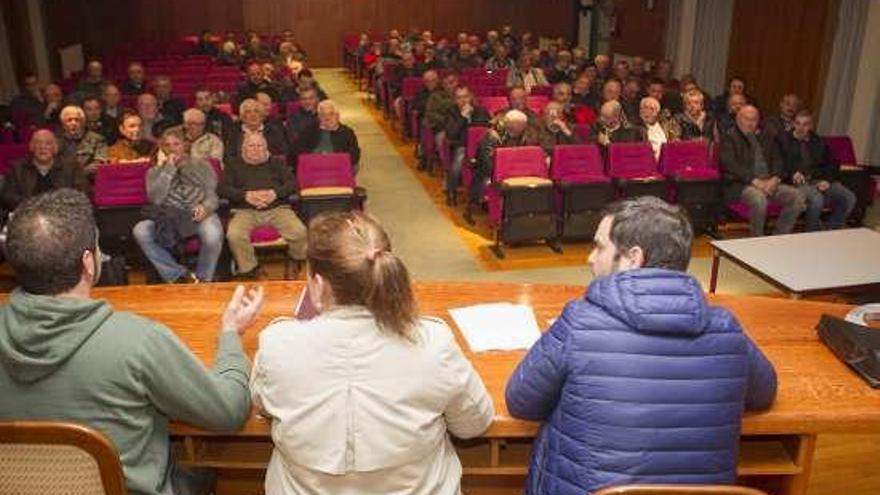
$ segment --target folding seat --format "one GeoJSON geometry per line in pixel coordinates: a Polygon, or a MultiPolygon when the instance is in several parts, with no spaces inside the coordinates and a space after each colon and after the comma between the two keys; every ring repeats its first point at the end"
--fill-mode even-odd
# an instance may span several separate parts
{"type": "Polygon", "coordinates": [[[489,129],[487,126],[474,125],[468,127],[467,136],[467,143],[465,149],[465,157],[461,173],[461,182],[465,191],[469,191],[473,178],[473,168],[475,164],[477,150],[480,141],[489,129]]]}
{"type": "Polygon", "coordinates": [[[132,235],[132,228],[141,218],[140,210],[148,201],[146,190],[146,174],[151,165],[148,161],[138,163],[101,165],[96,169],[93,192],[93,201],[96,207],[96,221],[99,228],[102,248],[111,253],[132,253],[137,251],[132,235]]]}
{"type": "Polygon", "coordinates": [[[542,115],[544,109],[549,102],[549,97],[541,95],[536,95],[532,94],[526,98],[526,106],[531,110],[537,114],[542,115]]]}
{"type": "Polygon", "coordinates": [[[870,165],[858,163],[853,144],[849,136],[842,136],[827,136],[823,137],[824,142],[828,145],[833,159],[840,166],[839,177],[840,182],[855,193],[857,201],[850,218],[851,222],[857,225],[861,224],[868,208],[873,202],[877,187],[876,181],[872,178],[870,165]]]}
{"type": "Polygon", "coordinates": [[[592,239],[601,217],[601,209],[614,200],[615,190],[611,179],[605,172],[604,162],[597,144],[577,144],[575,145],[558,145],[554,147],[551,166],[551,177],[557,189],[558,232],[561,239],[592,239]]]}
{"type": "Polygon", "coordinates": [[[348,211],[354,209],[362,209],[366,196],[365,190],[356,185],[351,159],[349,153],[327,153],[325,154],[303,154],[298,157],[296,174],[298,189],[298,194],[296,201],[301,219],[306,223],[317,214],[330,211],[348,211]]]}
{"type": "Polygon", "coordinates": [[[651,195],[662,198],[666,197],[667,183],[658,170],[651,145],[646,142],[628,142],[626,143],[610,143],[608,154],[608,168],[609,174],[616,183],[622,195],[628,197],[651,195]]]}
{"type": "Polygon", "coordinates": [[[509,107],[509,102],[506,96],[491,96],[487,97],[482,97],[478,98],[478,104],[484,108],[488,112],[490,116],[493,116],[502,110],[509,107]]]}
{"type": "Polygon", "coordinates": [[[705,141],[677,141],[664,144],[661,150],[659,165],[661,173],[672,181],[674,200],[688,210],[693,224],[695,228],[712,232],[716,228],[723,200],[719,170],[711,165],[711,148],[705,141]]]}
{"type": "Polygon", "coordinates": [[[543,150],[535,145],[526,147],[496,148],[494,167],[492,177],[492,187],[487,189],[490,224],[495,228],[495,242],[492,248],[493,253],[499,258],[504,258],[502,243],[514,243],[536,240],[544,240],[554,251],[560,252],[556,239],[556,216],[554,206],[554,191],[543,150]]]}

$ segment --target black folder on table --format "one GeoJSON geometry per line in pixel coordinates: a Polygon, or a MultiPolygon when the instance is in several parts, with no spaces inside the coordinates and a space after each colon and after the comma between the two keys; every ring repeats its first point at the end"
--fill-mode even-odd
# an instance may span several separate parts
{"type": "Polygon", "coordinates": [[[817,327],[819,335],[824,344],[831,349],[836,356],[852,368],[873,388],[880,388],[880,331],[846,321],[842,319],[827,315],[823,315],[817,327]]]}

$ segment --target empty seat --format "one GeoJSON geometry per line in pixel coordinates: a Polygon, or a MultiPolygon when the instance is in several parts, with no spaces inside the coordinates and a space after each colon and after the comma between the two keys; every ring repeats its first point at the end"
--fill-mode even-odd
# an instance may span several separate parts
{"type": "Polygon", "coordinates": [[[646,142],[635,142],[631,143],[610,143],[608,154],[608,167],[609,175],[616,181],[623,196],[628,197],[651,195],[663,198],[666,194],[666,182],[663,176],[659,173],[651,145],[646,142]]]}
{"type": "Polygon", "coordinates": [[[719,170],[712,165],[711,160],[712,148],[704,141],[677,141],[664,144],[661,150],[659,166],[661,173],[672,180],[674,187],[673,193],[675,201],[688,210],[695,228],[711,231],[715,229],[723,200],[719,170]]]}
{"type": "Polygon", "coordinates": [[[597,144],[579,144],[577,145],[558,145],[554,147],[551,168],[551,178],[557,187],[557,203],[559,236],[566,239],[577,238],[593,238],[599,221],[602,209],[613,200],[615,191],[610,177],[605,173],[603,160],[597,144]]]}
{"type": "Polygon", "coordinates": [[[503,258],[502,243],[511,243],[535,240],[545,240],[552,249],[558,250],[556,242],[556,220],[553,197],[553,183],[550,179],[545,156],[541,148],[536,146],[501,148],[496,149],[492,180],[493,187],[487,189],[490,223],[495,229],[495,242],[492,249],[496,257],[503,258]]]}
{"type": "Polygon", "coordinates": [[[330,211],[348,211],[355,208],[361,208],[366,195],[363,189],[357,188],[350,156],[346,153],[328,153],[326,154],[303,154],[298,157],[297,168],[297,178],[299,195],[298,202],[298,207],[302,220],[306,223],[317,214],[330,211]]]}
{"type": "Polygon", "coordinates": [[[149,161],[129,164],[108,164],[99,166],[95,174],[93,200],[96,207],[96,220],[101,236],[101,246],[109,252],[138,252],[132,238],[132,228],[141,218],[140,210],[148,201],[146,191],[146,173],[150,166],[149,161]]]}
{"type": "Polygon", "coordinates": [[[526,98],[526,106],[531,110],[537,114],[541,115],[549,102],[549,97],[542,95],[535,95],[534,93],[526,98]]]}
{"type": "Polygon", "coordinates": [[[0,145],[0,175],[4,175],[11,169],[15,162],[25,157],[29,151],[29,145],[24,143],[20,144],[4,144],[0,145]]]}

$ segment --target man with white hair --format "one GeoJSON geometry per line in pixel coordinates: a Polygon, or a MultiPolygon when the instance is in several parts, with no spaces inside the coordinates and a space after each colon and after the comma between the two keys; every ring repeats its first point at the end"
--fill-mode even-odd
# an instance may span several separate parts
{"type": "Polygon", "coordinates": [[[30,141],[30,153],[24,158],[16,162],[6,174],[0,199],[5,207],[12,212],[21,202],[33,196],[60,188],[74,188],[88,195],[89,183],[82,167],[72,160],[66,160],[59,155],[57,139],[50,130],[40,129],[33,134],[30,141]]]}
{"type": "MultiPolygon", "coordinates": [[[[206,131],[206,116],[202,111],[196,108],[190,108],[183,112],[183,124],[169,129],[174,129],[182,135],[186,153],[193,161],[201,161],[208,162],[213,159],[223,165],[224,148],[222,140],[214,134],[206,131]]],[[[167,157],[164,152],[164,148],[160,148],[158,162],[163,164],[167,157]]]]}
{"type": "Polygon", "coordinates": [[[469,193],[469,203],[464,216],[468,222],[472,222],[471,209],[474,205],[479,205],[482,199],[485,184],[492,175],[494,167],[495,149],[503,147],[540,146],[540,133],[533,127],[529,125],[529,119],[526,114],[518,110],[510,110],[504,116],[499,127],[490,129],[483,137],[478,146],[472,184],[469,193]]]}
{"type": "Polygon", "coordinates": [[[253,98],[246,98],[239,106],[240,125],[233,126],[224,141],[225,155],[227,159],[240,156],[244,137],[250,134],[259,134],[266,140],[271,156],[287,156],[289,147],[285,131],[277,126],[266,125],[266,119],[267,115],[265,107],[253,98]]]}
{"type": "Polygon", "coordinates": [[[318,104],[317,109],[318,123],[303,132],[298,145],[298,149],[293,152],[298,154],[293,157],[294,166],[299,153],[348,153],[351,159],[353,171],[355,175],[359,169],[360,149],[358,141],[353,129],[341,123],[339,110],[334,101],[330,100],[324,100],[318,104]]]}
{"type": "Polygon", "coordinates": [[[713,115],[705,110],[705,95],[698,89],[691,89],[684,94],[684,111],[675,117],[681,129],[681,138],[684,140],[703,140],[710,143],[718,141],[719,130],[713,115]]]}
{"type": "Polygon", "coordinates": [[[661,103],[655,98],[649,96],[641,99],[639,110],[639,116],[642,124],[643,132],[647,140],[651,144],[655,159],[659,159],[660,152],[663,145],[668,142],[678,140],[681,132],[677,122],[673,119],[665,119],[661,117],[661,103]]]}
{"type": "Polygon", "coordinates": [[[85,114],[82,108],[72,105],[68,105],[61,110],[60,117],[61,126],[58,138],[59,153],[62,158],[73,160],[81,166],[91,174],[99,163],[107,161],[107,143],[103,136],[87,129],[86,124],[85,114]]]}
{"type": "Polygon", "coordinates": [[[632,127],[623,120],[622,115],[622,107],[619,101],[615,100],[611,100],[601,104],[599,118],[591,126],[588,141],[599,144],[603,150],[610,144],[616,142],[632,142],[645,141],[644,136],[640,129],[632,127]]]}

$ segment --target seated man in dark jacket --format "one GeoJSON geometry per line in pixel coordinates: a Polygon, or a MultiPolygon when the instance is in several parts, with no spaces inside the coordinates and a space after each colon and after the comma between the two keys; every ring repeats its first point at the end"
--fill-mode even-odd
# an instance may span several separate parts
{"type": "Polygon", "coordinates": [[[30,154],[16,163],[6,175],[6,179],[1,194],[3,206],[12,211],[23,201],[31,197],[52,190],[62,188],[73,188],[87,194],[89,190],[89,182],[82,167],[72,158],[65,161],[58,154],[58,144],[55,136],[48,130],[42,129],[37,131],[32,135],[30,143],[30,154]]]}
{"type": "Polygon", "coordinates": [[[795,188],[781,183],[785,173],[783,161],[776,143],[764,134],[758,132],[759,112],[755,106],[746,105],[736,114],[736,127],[730,132],[721,136],[720,161],[725,184],[724,193],[726,201],[741,200],[748,205],[751,236],[762,236],[765,232],[767,205],[770,200],[782,203],[783,209],[776,222],[774,234],[786,234],[792,232],[798,217],[804,210],[805,206],[804,196],[795,188]]]}
{"type": "Polygon", "coordinates": [[[287,116],[287,134],[292,157],[302,152],[302,146],[301,139],[306,131],[318,125],[317,106],[318,108],[319,98],[317,93],[314,89],[310,89],[303,92],[299,95],[299,106],[287,116]]]}
{"type": "Polygon", "coordinates": [[[856,195],[838,181],[839,164],[835,163],[829,148],[813,130],[813,117],[808,110],[800,110],[794,119],[792,131],[780,134],[778,140],[785,165],[786,181],[796,187],[805,198],[806,202],[805,218],[807,231],[821,230],[823,226],[820,216],[826,203],[833,209],[824,227],[835,229],[843,227],[856,202],[856,195]]]}
{"type": "Polygon", "coordinates": [[[573,132],[573,123],[567,120],[564,110],[564,106],[560,103],[555,101],[551,101],[545,106],[543,114],[542,125],[540,132],[540,144],[544,151],[548,156],[552,155],[553,149],[556,145],[561,145],[576,144],[580,142],[580,138],[573,132]]]}
{"type": "Polygon", "coordinates": [[[218,109],[215,105],[215,97],[211,90],[206,88],[200,88],[195,91],[195,107],[202,111],[205,115],[206,119],[206,130],[223,139],[230,133],[234,124],[230,115],[218,109]]]}
{"type": "Polygon", "coordinates": [[[226,159],[241,157],[242,143],[245,136],[251,134],[261,134],[268,144],[270,153],[274,156],[288,156],[288,143],[286,133],[282,125],[274,125],[267,123],[267,113],[265,107],[256,100],[249,98],[240,103],[239,109],[240,125],[234,125],[224,139],[224,151],[226,159]]]}
{"type": "Polygon", "coordinates": [[[609,144],[619,142],[637,142],[646,140],[645,136],[640,128],[633,127],[624,121],[622,105],[616,100],[611,100],[601,104],[599,117],[590,127],[590,131],[587,140],[592,143],[596,143],[600,145],[600,149],[605,150],[609,144]]]}
{"type": "Polygon", "coordinates": [[[471,91],[466,87],[461,86],[455,90],[455,108],[451,111],[447,121],[445,132],[446,145],[450,146],[452,153],[452,160],[451,167],[446,176],[446,193],[447,205],[453,206],[457,201],[457,190],[464,161],[467,143],[468,127],[472,125],[488,125],[490,121],[490,116],[484,108],[475,104],[471,91]]]}
{"type": "Polygon", "coordinates": [[[737,454],[743,409],[766,409],[772,404],[776,391],[776,375],[770,362],[746,335],[733,315],[726,309],[708,304],[699,282],[686,272],[691,256],[692,227],[680,210],[654,197],[641,197],[613,204],[599,224],[589,262],[594,278],[583,299],[570,302],[550,329],[535,343],[512,374],[506,390],[506,404],[513,417],[545,422],[535,440],[525,493],[532,495],[583,495],[612,485],[645,484],[733,484],[736,480],[737,454]]]}
{"type": "MultiPolygon", "coordinates": [[[[306,130],[301,137],[300,144],[302,153],[348,153],[350,157],[352,166],[352,171],[355,175],[359,170],[360,149],[356,135],[351,128],[341,123],[339,111],[335,103],[331,100],[324,100],[317,105],[318,124],[306,130]]],[[[298,158],[298,154],[294,159],[298,158]]]]}
{"type": "Polygon", "coordinates": [[[245,134],[239,157],[230,157],[225,161],[224,176],[219,189],[220,196],[229,200],[233,215],[227,227],[227,239],[230,250],[236,262],[239,279],[256,279],[260,272],[250,234],[256,227],[267,225],[276,229],[288,245],[288,256],[297,263],[297,271],[305,258],[306,244],[306,228],[291,208],[287,198],[296,191],[292,171],[282,159],[271,155],[264,137],[258,133],[245,134]]]}

